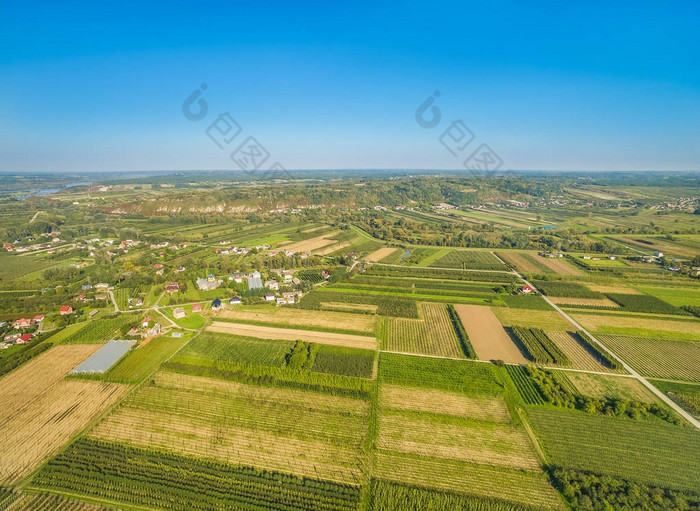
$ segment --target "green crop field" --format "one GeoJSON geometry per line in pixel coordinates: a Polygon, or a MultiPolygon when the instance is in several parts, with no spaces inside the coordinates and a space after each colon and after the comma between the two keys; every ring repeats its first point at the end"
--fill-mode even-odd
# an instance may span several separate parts
{"type": "Polygon", "coordinates": [[[643,375],[648,377],[674,379],[700,382],[700,372],[697,367],[697,362],[700,358],[700,342],[688,341],[679,341],[656,338],[649,338],[607,334],[597,334],[597,338],[632,367],[643,375]]]}
{"type": "Polygon", "coordinates": [[[375,355],[374,351],[339,346],[325,345],[319,345],[312,368],[313,371],[317,372],[359,377],[366,378],[372,377],[374,365],[375,355]]]}
{"type": "Polygon", "coordinates": [[[138,383],[158,368],[160,364],[170,357],[189,341],[191,334],[187,334],[181,338],[173,338],[170,336],[164,336],[153,339],[144,345],[140,345],[135,349],[131,350],[127,356],[105,374],[104,379],[108,381],[123,383],[138,383]]]}
{"type": "Polygon", "coordinates": [[[420,307],[423,319],[417,320],[398,318],[390,318],[387,327],[387,340],[382,348],[388,351],[392,351],[461,358],[465,355],[460,347],[458,338],[451,320],[448,314],[446,306],[438,304],[424,303],[420,307]]]}
{"type": "Polygon", "coordinates": [[[504,388],[503,384],[497,380],[495,367],[489,364],[465,361],[423,357],[388,353],[380,353],[379,362],[379,378],[382,382],[411,386],[433,388],[467,393],[488,394],[500,394],[504,388]]]}
{"type": "Polygon", "coordinates": [[[199,460],[168,453],[94,440],[82,439],[73,444],[41,470],[31,483],[34,487],[67,493],[88,498],[149,508],[163,508],[186,511],[193,509],[232,509],[267,505],[282,510],[312,509],[327,506],[340,511],[356,509],[359,498],[359,489],[351,485],[304,479],[286,474],[206,460],[199,460]]]}
{"type": "Polygon", "coordinates": [[[123,326],[129,324],[136,324],[138,321],[138,317],[133,315],[122,315],[114,318],[107,318],[90,322],[83,327],[67,333],[62,332],[56,335],[61,335],[61,343],[66,344],[84,344],[99,343],[115,337],[118,333],[118,329],[123,326]]]}
{"type": "Polygon", "coordinates": [[[224,171],[63,174],[0,174],[0,425],[0,480],[0,511],[59,510],[101,511],[116,510],[389,511],[696,510],[700,505],[700,429],[681,409],[700,420],[700,214],[700,172],[509,172],[491,179],[465,172],[298,170],[263,180],[276,156],[254,173],[224,171]],[[137,343],[104,373],[71,375],[71,371],[113,339],[136,339],[137,343]],[[52,189],[87,178],[93,183],[25,197],[29,190],[52,189]],[[211,275],[218,288],[199,291],[196,282],[211,275]],[[161,324],[158,335],[149,335],[142,321],[161,324]],[[96,298],[109,285],[116,304],[96,298]],[[74,405],[92,399],[92,411],[74,405]],[[517,292],[530,281],[536,292],[517,292]],[[172,313],[182,306],[186,316],[175,319],[172,313]],[[46,434],[31,434],[40,425],[46,434]]]}
{"type": "Polygon", "coordinates": [[[497,258],[489,252],[480,251],[452,250],[436,260],[427,266],[442,268],[474,269],[479,270],[507,270],[507,267],[497,258]]]}
{"type": "Polygon", "coordinates": [[[267,365],[279,367],[283,366],[285,362],[285,356],[294,347],[294,341],[265,340],[229,334],[217,333],[205,331],[192,341],[179,353],[180,357],[199,359],[207,361],[237,362],[261,365],[267,365]]]}
{"type": "Polygon", "coordinates": [[[635,421],[624,418],[593,416],[579,412],[530,409],[528,413],[550,462],[559,467],[591,471],[658,486],[700,492],[700,465],[696,462],[700,457],[700,434],[697,430],[664,424],[635,421]]]}

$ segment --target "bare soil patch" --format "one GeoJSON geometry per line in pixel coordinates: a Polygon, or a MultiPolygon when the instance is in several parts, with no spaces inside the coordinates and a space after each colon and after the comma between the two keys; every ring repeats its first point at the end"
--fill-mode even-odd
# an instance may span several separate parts
{"type": "Polygon", "coordinates": [[[504,362],[524,364],[528,362],[514,342],[504,329],[500,321],[489,307],[473,305],[454,305],[466,330],[472,345],[480,360],[503,360],[504,362]]]}

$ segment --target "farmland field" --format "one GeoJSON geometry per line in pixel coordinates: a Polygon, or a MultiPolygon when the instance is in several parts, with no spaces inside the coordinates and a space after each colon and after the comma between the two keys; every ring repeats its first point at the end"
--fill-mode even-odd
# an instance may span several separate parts
{"type": "Polygon", "coordinates": [[[650,317],[641,318],[630,315],[581,312],[571,312],[572,318],[589,330],[603,334],[612,334],[671,337],[686,339],[700,340],[700,322],[694,319],[678,319],[650,317]]]}
{"type": "Polygon", "coordinates": [[[376,323],[376,318],[369,315],[359,315],[350,313],[334,312],[330,311],[322,313],[301,309],[282,307],[272,308],[268,306],[260,306],[256,307],[244,307],[226,310],[219,312],[218,317],[244,322],[248,321],[264,323],[270,326],[278,325],[282,326],[311,328],[316,327],[354,331],[370,334],[373,334],[376,323]]]}
{"type": "Polygon", "coordinates": [[[548,335],[554,342],[568,357],[571,361],[571,367],[577,369],[601,372],[614,372],[613,370],[604,365],[577,339],[577,335],[571,332],[547,332],[548,335]]]}
{"type": "Polygon", "coordinates": [[[0,444],[0,483],[4,484],[16,482],[34,469],[47,457],[52,454],[100,413],[121,397],[128,390],[128,386],[93,381],[63,380],[66,374],[98,349],[99,345],[56,346],[0,380],[3,391],[3,398],[0,404],[0,427],[3,435],[0,444]]]}
{"type": "Polygon", "coordinates": [[[422,303],[420,307],[422,319],[418,320],[399,318],[390,318],[387,327],[387,339],[383,349],[391,351],[444,356],[460,358],[464,356],[452,323],[448,315],[446,307],[440,304],[422,303]]]}
{"type": "Polygon", "coordinates": [[[527,363],[527,359],[523,355],[520,350],[503,328],[498,319],[490,308],[482,306],[462,305],[456,305],[455,308],[458,313],[467,332],[471,343],[474,348],[479,359],[484,360],[502,360],[509,363],[527,363]]]}
{"type": "Polygon", "coordinates": [[[180,456],[175,454],[136,448],[122,444],[97,441],[83,438],[74,443],[42,469],[32,481],[33,487],[71,493],[94,499],[102,499],[111,503],[120,502],[149,509],[164,508],[185,511],[193,509],[245,509],[253,504],[274,509],[303,510],[308,511],[325,507],[339,511],[351,511],[357,509],[359,491],[355,486],[301,478],[279,473],[219,462],[180,456]],[[65,467],[76,467],[77,473],[65,467]]]}
{"type": "Polygon", "coordinates": [[[597,338],[641,374],[649,377],[674,379],[700,382],[700,369],[697,365],[697,361],[700,360],[700,342],[671,340],[604,334],[598,334],[597,338]]]}
{"type": "Polygon", "coordinates": [[[653,403],[658,402],[658,398],[653,394],[640,382],[634,378],[608,376],[575,372],[567,372],[566,376],[580,394],[587,396],[599,398],[609,397],[615,399],[621,399],[638,401],[646,403],[653,403]]]}
{"type": "Polygon", "coordinates": [[[566,331],[571,329],[572,325],[557,312],[553,310],[547,311],[520,309],[501,307],[491,307],[492,311],[504,327],[521,326],[532,328],[541,328],[550,331],[566,331]]]}
{"type": "Polygon", "coordinates": [[[320,345],[311,370],[318,372],[366,378],[371,378],[373,374],[375,355],[374,351],[351,348],[342,346],[320,345]]]}
{"type": "Polygon", "coordinates": [[[528,413],[544,449],[553,464],[560,467],[586,470],[664,487],[700,492],[700,466],[697,462],[700,456],[700,433],[695,429],[688,429],[670,425],[637,421],[621,418],[589,415],[579,412],[529,409],[528,413]]]}
{"type": "Polygon", "coordinates": [[[490,252],[480,251],[452,250],[429,265],[430,267],[443,268],[475,269],[482,270],[507,270],[506,266],[492,254],[490,252]]]}
{"type": "Polygon", "coordinates": [[[257,337],[263,339],[292,340],[304,340],[309,342],[313,342],[351,347],[370,349],[376,349],[376,339],[372,337],[348,334],[342,334],[292,329],[266,327],[253,325],[215,321],[207,329],[207,331],[257,337]]]}
{"type": "Polygon", "coordinates": [[[318,478],[353,484],[358,483],[364,462],[363,444],[367,432],[368,402],[359,399],[314,393],[299,390],[257,387],[232,382],[161,372],[156,375],[152,383],[143,387],[115,412],[96,427],[91,434],[91,438],[128,443],[142,448],[163,449],[182,455],[214,459],[224,462],[292,473],[302,477],[318,478]]]}
{"type": "Polygon", "coordinates": [[[430,388],[462,393],[494,395],[499,394],[503,391],[503,384],[497,380],[494,366],[483,363],[457,360],[434,358],[388,353],[380,353],[378,379],[385,383],[403,385],[410,387],[430,388]]]}
{"type": "Polygon", "coordinates": [[[553,258],[543,257],[537,254],[531,255],[535,261],[545,266],[555,273],[562,275],[580,275],[583,273],[578,269],[564,260],[559,258],[553,258]]]}
{"type": "Polygon", "coordinates": [[[378,262],[385,258],[390,256],[398,249],[391,247],[385,247],[378,249],[365,257],[366,260],[370,262],[378,262]]]}
{"type": "Polygon", "coordinates": [[[513,503],[541,505],[550,508],[560,507],[556,494],[546,481],[537,457],[524,428],[512,423],[504,399],[499,396],[488,396],[478,393],[455,393],[443,390],[404,387],[382,383],[380,387],[376,467],[375,476],[384,480],[490,498],[499,498],[513,503]],[[507,485],[495,485],[494,481],[508,481],[507,485]]]}
{"type": "Polygon", "coordinates": [[[230,361],[281,367],[285,361],[285,355],[290,352],[294,345],[294,341],[274,341],[250,337],[205,331],[192,341],[179,353],[179,357],[192,357],[200,360],[217,361],[230,361]]]}

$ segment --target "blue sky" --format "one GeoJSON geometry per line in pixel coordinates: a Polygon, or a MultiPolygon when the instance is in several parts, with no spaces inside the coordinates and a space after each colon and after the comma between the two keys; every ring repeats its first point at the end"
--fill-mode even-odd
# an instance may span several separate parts
{"type": "Polygon", "coordinates": [[[146,5],[139,2],[0,2],[0,171],[118,171],[174,169],[235,169],[230,153],[250,134],[271,153],[268,163],[278,161],[287,168],[418,168],[457,169],[476,146],[486,143],[499,155],[507,169],[588,170],[700,169],[700,3],[696,2],[366,2],[151,2],[146,5]],[[222,151],[204,134],[218,114],[228,111],[244,130],[222,151]],[[455,158],[437,140],[451,122],[461,118],[476,138],[455,158]],[[440,125],[423,129],[414,121],[416,108],[437,89],[442,93],[436,103],[443,115],[440,125]],[[182,102],[204,82],[208,117],[191,122],[182,115],[182,102]]]}

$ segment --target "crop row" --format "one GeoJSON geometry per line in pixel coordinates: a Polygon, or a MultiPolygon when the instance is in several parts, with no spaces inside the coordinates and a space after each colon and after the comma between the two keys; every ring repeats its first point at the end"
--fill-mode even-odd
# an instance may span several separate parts
{"type": "Polygon", "coordinates": [[[447,280],[503,283],[518,282],[517,276],[507,273],[503,273],[483,271],[475,272],[441,269],[442,268],[387,266],[378,264],[374,264],[363,273],[369,275],[373,275],[395,277],[406,276],[436,278],[447,280]]]}
{"type": "Polygon", "coordinates": [[[670,304],[656,297],[649,295],[634,294],[608,293],[605,295],[611,300],[630,312],[656,313],[663,314],[689,315],[689,313],[670,304]]]}
{"type": "Polygon", "coordinates": [[[394,511],[398,509],[445,510],[477,511],[533,511],[539,508],[516,504],[492,498],[471,496],[451,491],[443,491],[433,490],[422,487],[388,482],[374,479],[371,484],[370,490],[371,496],[371,511],[394,511]]]}
{"type": "Polygon", "coordinates": [[[577,334],[587,350],[604,365],[613,369],[619,369],[621,366],[617,360],[609,355],[606,351],[602,349],[590,338],[586,332],[582,331],[578,331],[577,334]]]}
{"type": "Polygon", "coordinates": [[[504,264],[489,252],[478,251],[453,250],[448,253],[430,265],[432,267],[469,269],[490,270],[506,270],[504,264]]]}
{"type": "Polygon", "coordinates": [[[326,373],[367,378],[372,376],[375,355],[374,351],[339,346],[321,345],[314,361],[312,370],[316,372],[326,373]]]}
{"type": "Polygon", "coordinates": [[[87,326],[81,329],[74,334],[62,342],[65,344],[87,344],[98,343],[103,341],[121,327],[135,321],[134,315],[124,315],[90,322],[87,326]]]}
{"type": "Polygon", "coordinates": [[[506,370],[513,381],[521,397],[526,404],[535,405],[545,404],[542,396],[529,376],[525,367],[513,365],[507,365],[506,370]]]}
{"type": "Polygon", "coordinates": [[[463,352],[466,357],[472,359],[476,359],[478,358],[472,345],[460,317],[453,304],[447,306],[448,315],[449,316],[463,352]]]}
{"type": "Polygon", "coordinates": [[[204,360],[179,355],[163,366],[166,369],[184,374],[203,376],[244,383],[317,391],[331,394],[366,398],[370,396],[372,386],[370,381],[354,377],[309,371],[297,371],[284,368],[260,366],[243,363],[204,360]]]}
{"type": "Polygon", "coordinates": [[[589,289],[583,285],[578,283],[558,281],[535,281],[534,284],[541,292],[549,296],[575,298],[589,298],[593,299],[598,298],[604,298],[603,294],[589,289]]]}
{"type": "Polygon", "coordinates": [[[313,510],[321,508],[340,511],[356,509],[359,498],[359,489],[353,486],[303,478],[245,467],[228,465],[211,461],[196,460],[176,455],[140,449],[88,439],[80,439],[48,463],[34,478],[32,485],[83,495],[91,498],[119,502],[130,506],[163,508],[176,510],[240,508],[255,510],[313,510]]]}
{"type": "Polygon", "coordinates": [[[432,388],[455,391],[470,394],[500,395],[503,391],[504,385],[498,381],[494,366],[488,364],[457,360],[415,356],[389,353],[380,353],[379,362],[379,379],[387,383],[417,387],[432,388]]]}
{"type": "Polygon", "coordinates": [[[542,329],[513,326],[511,328],[513,332],[524,346],[534,362],[543,364],[550,363],[555,363],[561,365],[570,365],[571,361],[554,343],[546,334],[542,329]]]}
{"type": "MultiPolygon", "coordinates": [[[[418,318],[418,313],[416,300],[400,297],[384,296],[336,291],[332,291],[328,289],[315,289],[304,297],[295,307],[314,310],[321,310],[323,302],[373,305],[377,306],[376,314],[394,317],[418,318]]],[[[343,312],[348,312],[344,308],[343,312]]]]}

